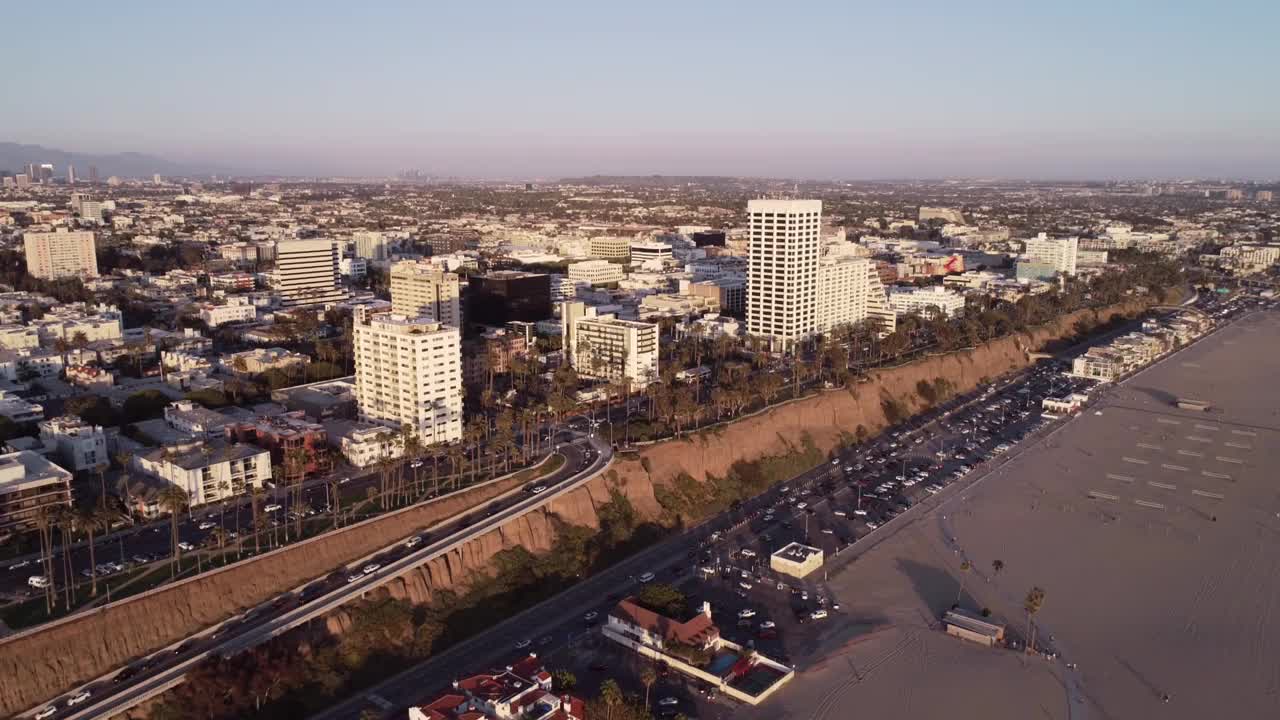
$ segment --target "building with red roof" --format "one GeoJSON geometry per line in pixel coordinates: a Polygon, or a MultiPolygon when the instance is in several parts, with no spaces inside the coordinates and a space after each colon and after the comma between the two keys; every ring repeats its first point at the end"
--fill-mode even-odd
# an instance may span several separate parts
{"type": "Polygon", "coordinates": [[[585,703],[580,699],[570,695],[557,695],[552,692],[552,678],[535,654],[531,654],[516,663],[501,670],[472,675],[455,681],[451,689],[432,700],[409,709],[408,720],[586,720],[585,703]]]}

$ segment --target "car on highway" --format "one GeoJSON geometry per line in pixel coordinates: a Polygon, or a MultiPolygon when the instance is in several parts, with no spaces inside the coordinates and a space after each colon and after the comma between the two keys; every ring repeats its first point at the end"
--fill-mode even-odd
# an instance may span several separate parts
{"type": "Polygon", "coordinates": [[[43,720],[51,717],[57,713],[57,705],[49,705],[40,709],[33,717],[37,720],[43,720]]]}
{"type": "Polygon", "coordinates": [[[361,574],[351,574],[346,577],[346,581],[348,584],[353,583],[359,580],[364,576],[361,574]]]}
{"type": "Polygon", "coordinates": [[[181,550],[189,552],[195,549],[195,546],[191,543],[186,541],[178,542],[178,546],[181,550]]]}
{"type": "Polygon", "coordinates": [[[813,611],[809,614],[809,617],[814,620],[818,620],[827,618],[828,614],[826,610],[820,608],[813,611]]]}
{"type": "Polygon", "coordinates": [[[530,492],[534,494],[539,494],[546,491],[547,487],[544,485],[539,485],[532,488],[530,492]]]}
{"type": "Polygon", "coordinates": [[[66,703],[68,707],[74,707],[88,700],[91,696],[91,692],[88,690],[82,690],[68,699],[66,703]]]}
{"type": "Polygon", "coordinates": [[[532,645],[532,640],[526,638],[519,641],[515,643],[515,649],[522,650],[527,648],[532,645]]]}
{"type": "Polygon", "coordinates": [[[416,547],[423,542],[421,536],[413,536],[404,542],[404,547],[411,549],[416,547]]]}
{"type": "Polygon", "coordinates": [[[263,512],[271,513],[276,512],[282,509],[282,505],[275,503],[270,503],[263,507],[263,512]]]}
{"type": "Polygon", "coordinates": [[[655,577],[654,572],[645,572],[638,577],[638,581],[641,583],[647,583],[652,581],[655,577]]]}
{"type": "Polygon", "coordinates": [[[583,618],[586,623],[593,623],[598,617],[598,611],[590,611],[584,614],[583,618]]]}
{"type": "Polygon", "coordinates": [[[659,699],[657,705],[664,707],[670,707],[675,706],[679,704],[679,700],[674,697],[666,697],[659,699]]]}
{"type": "Polygon", "coordinates": [[[362,569],[362,574],[367,575],[377,572],[382,566],[378,563],[372,563],[365,565],[362,569]]]}

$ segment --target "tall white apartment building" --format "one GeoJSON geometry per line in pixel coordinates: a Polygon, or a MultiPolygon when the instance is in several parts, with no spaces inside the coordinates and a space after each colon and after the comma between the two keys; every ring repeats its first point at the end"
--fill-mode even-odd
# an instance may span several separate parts
{"type": "Polygon", "coordinates": [[[595,310],[578,301],[561,303],[562,346],[571,364],[580,376],[611,381],[628,380],[633,388],[642,388],[657,379],[659,366],[659,333],[657,324],[620,320],[611,314],[597,315],[595,310]]]}
{"type": "Polygon", "coordinates": [[[815,330],[824,333],[839,325],[852,324],[874,317],[880,321],[882,333],[887,334],[896,328],[896,315],[889,306],[886,292],[874,262],[870,259],[845,255],[823,257],[818,268],[817,316],[815,330]]]}
{"type": "Polygon", "coordinates": [[[353,234],[355,257],[376,261],[386,260],[388,256],[389,241],[382,232],[374,231],[361,231],[353,234]]]}
{"type": "Polygon", "coordinates": [[[165,447],[135,458],[136,465],[146,473],[167,481],[186,492],[192,505],[200,505],[241,495],[249,488],[262,487],[263,483],[271,479],[271,452],[249,443],[230,444],[220,439],[181,449],[165,447]]]}
{"type": "Polygon", "coordinates": [[[1049,238],[1046,233],[1039,233],[1037,237],[1025,240],[1026,249],[1024,253],[1029,263],[1052,267],[1057,272],[1074,275],[1077,269],[1077,253],[1080,240],[1076,237],[1064,238],[1049,238]]]}
{"type": "Polygon", "coordinates": [[[461,333],[459,329],[425,318],[383,313],[370,316],[367,321],[354,325],[354,345],[356,376],[355,394],[361,419],[399,428],[407,424],[416,430],[423,445],[461,440],[463,400],[461,348],[461,333]]]}
{"type": "Polygon", "coordinates": [[[285,307],[335,304],[346,300],[348,296],[341,283],[340,267],[341,253],[337,243],[330,239],[297,239],[279,241],[276,248],[275,286],[285,307]]]}
{"type": "Polygon", "coordinates": [[[962,316],[966,304],[965,295],[935,286],[926,288],[894,291],[888,297],[890,306],[898,316],[915,313],[925,316],[931,308],[949,318],[962,316]]]}
{"type": "Polygon", "coordinates": [[[390,288],[393,313],[411,318],[426,317],[447,325],[462,327],[461,288],[459,276],[446,270],[443,266],[426,261],[402,261],[392,265],[390,273],[390,288]]]}
{"type": "Polygon", "coordinates": [[[54,232],[36,233],[24,233],[23,238],[28,274],[41,279],[52,279],[68,277],[98,277],[98,269],[95,250],[95,234],[90,231],[70,231],[60,229],[54,232]]]}
{"type": "Polygon", "coordinates": [[[749,261],[747,303],[747,329],[750,334],[770,338],[774,351],[787,350],[814,331],[817,324],[817,294],[822,202],[817,200],[783,200],[762,199],[748,201],[749,261]]]}

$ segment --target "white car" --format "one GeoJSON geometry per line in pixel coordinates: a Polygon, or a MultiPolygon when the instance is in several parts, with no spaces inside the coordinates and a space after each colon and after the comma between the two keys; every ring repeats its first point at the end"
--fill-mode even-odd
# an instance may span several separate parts
{"type": "Polygon", "coordinates": [[[640,583],[646,583],[650,582],[654,580],[655,576],[653,572],[646,572],[641,574],[638,579],[640,583]]]}
{"type": "Polygon", "coordinates": [[[515,649],[523,649],[527,648],[532,644],[531,640],[526,638],[519,641],[515,644],[515,649]]]}
{"type": "Polygon", "coordinates": [[[750,618],[756,616],[756,611],[750,608],[746,608],[739,611],[738,616],[740,618],[750,618]]]}
{"type": "Polygon", "coordinates": [[[836,459],[832,459],[831,464],[834,465],[839,465],[839,461],[840,462],[838,458],[834,458],[836,459]]]}
{"type": "Polygon", "coordinates": [[[186,541],[178,542],[178,547],[183,551],[189,552],[195,549],[194,545],[186,541]]]}
{"type": "Polygon", "coordinates": [[[598,616],[598,611],[590,611],[585,613],[583,618],[585,622],[589,623],[595,621],[598,616]]]}
{"type": "Polygon", "coordinates": [[[752,558],[757,556],[756,552],[748,548],[744,548],[740,550],[740,554],[744,557],[752,558]]]}
{"type": "Polygon", "coordinates": [[[531,489],[531,493],[535,494],[539,494],[547,490],[546,486],[542,485],[538,485],[531,489]]]}
{"type": "Polygon", "coordinates": [[[362,568],[362,572],[365,576],[373,573],[380,569],[381,565],[377,563],[371,563],[366,565],[362,568]]]}
{"type": "Polygon", "coordinates": [[[405,541],[404,546],[407,548],[411,549],[421,544],[422,540],[421,536],[414,536],[405,541]]]}
{"type": "Polygon", "coordinates": [[[56,705],[50,705],[43,708],[33,716],[37,720],[43,720],[51,717],[56,714],[57,710],[56,705]]]}
{"type": "Polygon", "coordinates": [[[855,515],[860,516],[865,516],[869,513],[864,509],[857,509],[853,511],[855,515]]]}
{"type": "Polygon", "coordinates": [[[660,706],[669,707],[675,706],[679,704],[679,700],[674,697],[665,697],[661,699],[656,703],[660,706]]]}
{"type": "Polygon", "coordinates": [[[835,531],[831,528],[823,528],[820,533],[824,534],[833,535],[835,531]]]}
{"type": "Polygon", "coordinates": [[[216,526],[216,523],[209,521],[204,521],[198,525],[198,529],[204,531],[209,530],[216,526]]]}
{"type": "Polygon", "coordinates": [[[880,524],[874,521],[868,521],[866,524],[871,531],[879,528],[880,524]]]}
{"type": "Polygon", "coordinates": [[[753,588],[752,583],[744,581],[740,581],[738,584],[740,588],[745,590],[749,590],[753,588]]]}
{"type": "Polygon", "coordinates": [[[763,630],[774,629],[776,626],[774,622],[770,620],[766,620],[761,623],[759,627],[763,630]]]}
{"type": "Polygon", "coordinates": [[[40,576],[32,576],[28,578],[28,585],[34,588],[47,588],[50,584],[50,580],[42,575],[40,576]]]}
{"type": "Polygon", "coordinates": [[[832,513],[837,517],[847,517],[847,512],[843,510],[836,510],[832,513]]]}
{"type": "Polygon", "coordinates": [[[803,510],[808,507],[808,503],[803,501],[801,501],[796,503],[796,508],[802,510],[803,510]]]}
{"type": "Polygon", "coordinates": [[[90,698],[91,694],[89,690],[83,690],[68,699],[67,704],[68,707],[72,707],[81,704],[90,698]]]}
{"type": "Polygon", "coordinates": [[[277,512],[283,508],[280,504],[272,503],[264,506],[263,511],[269,513],[277,512]]]}
{"type": "Polygon", "coordinates": [[[824,609],[818,609],[810,612],[810,618],[814,620],[818,620],[827,618],[829,613],[824,609]]]}
{"type": "Polygon", "coordinates": [[[346,581],[348,584],[353,583],[361,579],[364,576],[361,574],[352,574],[348,575],[346,581]]]}

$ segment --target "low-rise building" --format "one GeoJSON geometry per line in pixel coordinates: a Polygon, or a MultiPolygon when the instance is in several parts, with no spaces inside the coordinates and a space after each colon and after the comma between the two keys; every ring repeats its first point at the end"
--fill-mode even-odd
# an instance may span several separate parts
{"type": "Polygon", "coordinates": [[[329,464],[323,450],[328,446],[327,435],[324,426],[308,419],[302,411],[291,411],[283,414],[258,418],[249,422],[242,422],[226,426],[227,437],[239,443],[252,443],[271,452],[272,462],[284,467],[289,480],[299,479],[308,475],[328,469],[329,464]],[[294,454],[300,452],[300,464],[295,466],[294,454]]]}
{"type": "Polygon", "coordinates": [[[324,420],[356,417],[357,407],[354,375],[346,377],[277,389],[271,392],[272,401],[281,405],[292,411],[301,411],[310,417],[319,420],[324,420]]]}
{"type": "Polygon", "coordinates": [[[93,365],[74,365],[66,367],[65,376],[68,383],[89,389],[102,390],[114,386],[114,376],[112,372],[93,365]]]}
{"type": "Polygon", "coordinates": [[[643,388],[658,378],[658,325],[649,323],[621,320],[611,314],[597,315],[595,308],[589,308],[580,302],[565,302],[561,309],[563,347],[573,367],[581,376],[613,381],[627,380],[636,389],[643,388]]]}
{"type": "Polygon", "coordinates": [[[18,396],[7,391],[0,390],[0,416],[6,417],[16,424],[21,424],[31,422],[37,422],[44,419],[44,409],[42,405],[30,402],[18,396]]]}
{"type": "Polygon", "coordinates": [[[889,304],[898,317],[913,313],[925,315],[932,309],[947,318],[958,317],[963,314],[965,303],[965,296],[936,286],[927,288],[902,290],[895,290],[889,294],[889,304]]]}
{"type": "Polygon", "coordinates": [[[945,612],[943,620],[947,634],[989,647],[993,647],[1003,644],[1005,635],[1005,626],[992,623],[961,608],[955,608],[945,612]]]}
{"type": "Polygon", "coordinates": [[[172,403],[164,409],[163,415],[164,421],[169,427],[192,438],[209,439],[223,435],[226,427],[234,422],[230,417],[204,407],[190,400],[180,400],[172,403]]]}
{"type": "Polygon", "coordinates": [[[338,448],[348,463],[355,467],[361,468],[370,467],[385,458],[393,459],[401,457],[403,453],[403,446],[398,432],[389,426],[348,420],[335,420],[324,423],[329,443],[338,448]]]}
{"type": "Polygon", "coordinates": [[[409,720],[586,720],[585,703],[579,698],[566,694],[552,693],[552,676],[535,654],[531,654],[501,670],[467,676],[454,681],[450,689],[424,703],[409,707],[409,720]]]}
{"type": "Polygon", "coordinates": [[[269,347],[250,350],[223,356],[219,362],[224,371],[240,375],[251,375],[260,374],[272,369],[287,370],[294,368],[300,369],[310,362],[310,356],[292,352],[278,347],[269,347]]]}
{"type": "Polygon", "coordinates": [[[770,568],[776,572],[794,577],[801,578],[805,577],[822,566],[824,557],[823,552],[820,548],[812,547],[796,542],[792,542],[770,555],[770,568]]]}
{"type": "Polygon", "coordinates": [[[74,416],[63,416],[39,422],[39,435],[42,442],[51,454],[55,455],[63,465],[74,472],[90,471],[95,469],[101,464],[109,464],[110,460],[107,449],[106,434],[102,427],[89,424],[74,416]]]}
{"type": "Polygon", "coordinates": [[[36,527],[37,516],[43,508],[70,507],[72,501],[71,484],[72,474],[36,452],[20,451],[0,455],[0,533],[26,531],[36,527]]]}
{"type": "Polygon", "coordinates": [[[257,316],[257,309],[246,297],[231,297],[223,304],[201,304],[199,316],[208,327],[217,327],[224,324],[253,322],[257,316]]]}
{"type": "Polygon", "coordinates": [[[269,451],[249,444],[229,444],[219,439],[207,442],[176,448],[170,447],[151,452],[134,459],[139,468],[150,475],[164,480],[187,492],[192,505],[199,505],[243,494],[249,488],[258,487],[271,478],[271,456],[269,451]]]}
{"type": "Polygon", "coordinates": [[[573,282],[595,286],[619,282],[623,280],[625,273],[621,265],[600,259],[582,261],[568,265],[566,271],[568,279],[573,282]]]}

